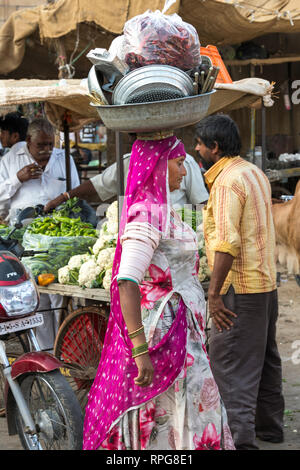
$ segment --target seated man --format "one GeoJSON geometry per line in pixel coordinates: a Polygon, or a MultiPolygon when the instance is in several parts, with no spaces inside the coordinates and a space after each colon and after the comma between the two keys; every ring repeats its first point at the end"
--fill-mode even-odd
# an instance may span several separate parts
{"type": "MultiPolygon", "coordinates": [[[[11,222],[20,209],[39,204],[45,204],[66,190],[65,154],[63,149],[54,149],[54,131],[50,123],[44,119],[36,119],[29,124],[26,141],[27,143],[16,152],[12,150],[4,155],[0,162],[0,215],[11,222]]],[[[37,328],[37,338],[42,349],[52,349],[58,323],[58,315],[44,314],[44,325],[37,328]]],[[[40,299],[40,305],[39,310],[44,310],[61,307],[63,298],[58,295],[41,294],[40,299]]],[[[72,187],[76,187],[80,182],[74,162],[71,157],[71,177],[72,187]]]]}
{"type": "MultiPolygon", "coordinates": [[[[28,206],[34,206],[38,204],[45,204],[58,195],[66,190],[65,154],[64,150],[54,148],[54,131],[50,123],[43,119],[36,119],[29,125],[27,135],[26,142],[23,147],[16,151],[12,150],[5,154],[1,160],[0,165],[0,216],[7,217],[9,221],[12,215],[18,209],[22,209],[28,206]]],[[[76,187],[80,182],[73,158],[71,158],[71,173],[72,187],[76,187]]]]}

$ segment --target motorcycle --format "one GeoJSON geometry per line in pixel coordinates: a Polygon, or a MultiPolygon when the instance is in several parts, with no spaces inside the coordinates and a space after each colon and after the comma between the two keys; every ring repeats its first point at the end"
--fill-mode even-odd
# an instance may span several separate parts
{"type": "Polygon", "coordinates": [[[17,222],[5,240],[0,236],[0,365],[5,383],[4,388],[4,401],[9,435],[18,434],[24,450],[82,450],[82,441],[83,419],[81,408],[74,392],[66,379],[61,373],[62,363],[52,354],[41,351],[34,332],[35,328],[43,323],[43,316],[38,312],[39,300],[39,295],[36,283],[31,274],[20,261],[23,256],[32,256],[38,252],[25,251],[19,241],[12,238],[14,231],[23,226],[22,221],[34,217],[36,213],[34,208],[25,208],[18,216],[17,222]],[[19,337],[25,351],[11,363],[6,353],[6,341],[14,335],[19,337]]]}

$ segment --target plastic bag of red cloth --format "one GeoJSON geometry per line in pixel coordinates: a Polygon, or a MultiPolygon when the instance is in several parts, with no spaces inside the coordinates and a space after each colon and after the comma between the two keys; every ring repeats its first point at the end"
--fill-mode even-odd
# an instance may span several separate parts
{"type": "Polygon", "coordinates": [[[200,41],[196,30],[192,25],[184,22],[178,14],[166,15],[159,10],[153,11],[149,10],[142,14],[134,17],[125,23],[124,30],[124,37],[123,50],[125,61],[131,70],[144,66],[155,64],[162,64],[176,67],[183,70],[188,70],[200,65],[201,61],[200,54],[200,41]]]}

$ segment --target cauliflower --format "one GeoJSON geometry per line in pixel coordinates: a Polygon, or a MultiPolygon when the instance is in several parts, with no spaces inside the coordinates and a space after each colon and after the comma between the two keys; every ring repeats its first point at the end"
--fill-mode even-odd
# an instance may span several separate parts
{"type": "Polygon", "coordinates": [[[210,278],[211,273],[208,264],[207,256],[206,255],[205,242],[203,230],[203,223],[201,223],[196,229],[198,241],[199,264],[198,279],[202,282],[210,278]]]}
{"type": "Polygon", "coordinates": [[[62,284],[78,284],[78,278],[79,268],[71,268],[69,267],[71,266],[67,265],[58,270],[58,282],[62,284]]]}
{"type": "Polygon", "coordinates": [[[108,220],[107,223],[107,232],[111,234],[118,234],[118,219],[116,220],[112,219],[114,220],[108,220]]]}
{"type": "Polygon", "coordinates": [[[111,266],[113,259],[106,263],[107,249],[111,249],[115,250],[117,242],[118,236],[118,205],[116,200],[108,208],[106,212],[107,219],[102,225],[100,230],[99,237],[92,249],[94,255],[100,257],[100,261],[97,263],[102,267],[104,262],[104,269],[111,266]],[[102,250],[106,254],[100,253],[102,250]]]}
{"type": "Polygon", "coordinates": [[[67,265],[63,267],[58,269],[58,282],[62,284],[66,284],[70,282],[70,269],[68,265],[67,265]]]}
{"type": "Polygon", "coordinates": [[[103,279],[103,288],[107,290],[111,289],[110,288],[112,275],[112,268],[110,268],[106,270],[105,275],[103,279]]]}
{"type": "Polygon", "coordinates": [[[93,252],[96,256],[104,247],[109,245],[116,246],[116,242],[117,234],[110,234],[100,233],[100,236],[96,242],[93,247],[93,252]]]}
{"type": "Polygon", "coordinates": [[[110,226],[108,221],[105,221],[102,226],[100,230],[99,237],[95,244],[94,245],[92,250],[93,250],[94,255],[98,255],[100,251],[101,250],[106,247],[116,246],[116,244],[118,236],[118,225],[113,222],[112,222],[110,226]]]}
{"type": "Polygon", "coordinates": [[[118,221],[118,202],[116,201],[114,201],[108,208],[106,212],[106,217],[109,219],[107,220],[118,221]]]}
{"type": "Polygon", "coordinates": [[[105,243],[104,238],[100,236],[97,240],[96,242],[93,246],[92,250],[95,256],[96,255],[99,253],[99,252],[103,247],[105,243]]]}
{"type": "Polygon", "coordinates": [[[83,263],[84,263],[87,261],[91,258],[91,255],[87,254],[82,254],[80,255],[76,255],[72,256],[69,260],[68,265],[70,269],[79,269],[83,263]]]}
{"type": "Polygon", "coordinates": [[[205,252],[205,243],[203,238],[201,239],[199,239],[198,244],[198,250],[202,252],[205,252]]]}
{"type": "Polygon", "coordinates": [[[102,249],[99,253],[97,259],[97,264],[102,268],[100,269],[105,269],[105,270],[112,267],[114,259],[115,253],[115,247],[110,247],[108,248],[102,249]]]}
{"type": "Polygon", "coordinates": [[[207,256],[206,258],[205,254],[203,257],[202,255],[199,261],[199,266],[198,277],[200,281],[203,281],[209,278],[210,278],[210,270],[208,266],[207,256]]]}
{"type": "Polygon", "coordinates": [[[92,288],[93,287],[98,287],[100,283],[99,282],[99,276],[102,270],[100,266],[97,264],[95,259],[91,258],[83,264],[81,266],[79,272],[78,280],[78,284],[82,287],[92,288]]]}

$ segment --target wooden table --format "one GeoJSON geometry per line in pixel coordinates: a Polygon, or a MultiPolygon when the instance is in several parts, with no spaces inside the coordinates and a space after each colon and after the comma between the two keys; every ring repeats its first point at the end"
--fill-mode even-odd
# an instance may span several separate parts
{"type": "Polygon", "coordinates": [[[89,289],[88,288],[84,289],[78,286],[60,284],[58,283],[53,283],[47,286],[38,286],[39,293],[50,294],[58,294],[62,296],[69,297],[83,298],[88,299],[110,303],[110,292],[104,289],[97,288],[89,289]]]}

